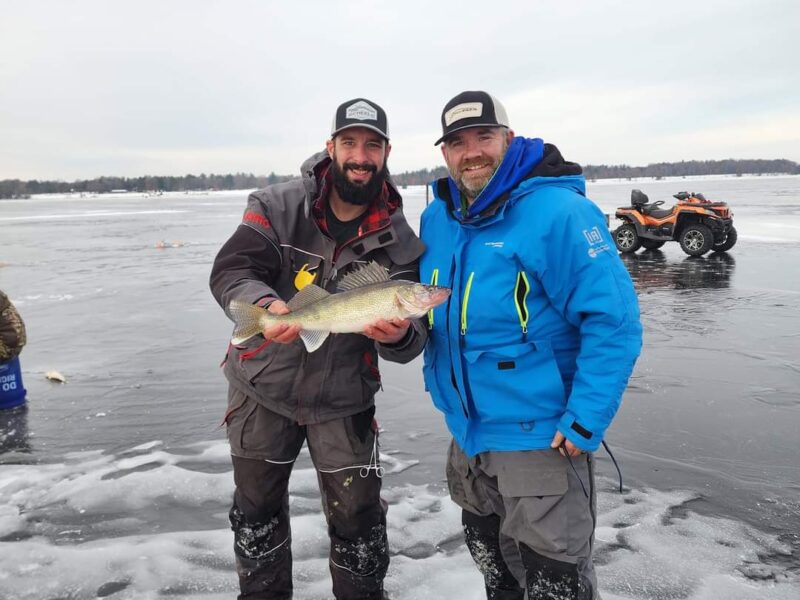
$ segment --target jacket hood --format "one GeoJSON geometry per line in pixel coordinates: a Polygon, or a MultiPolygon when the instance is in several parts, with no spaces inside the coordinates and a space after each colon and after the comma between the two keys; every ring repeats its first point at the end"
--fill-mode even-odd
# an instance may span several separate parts
{"type": "MultiPolygon", "coordinates": [[[[437,196],[448,203],[450,209],[458,219],[463,221],[493,214],[509,197],[514,190],[527,180],[534,178],[542,178],[547,180],[540,183],[562,183],[567,184],[574,181],[572,176],[579,176],[583,173],[579,164],[564,160],[556,145],[545,143],[539,138],[532,138],[515,137],[499,167],[487,186],[475,200],[464,216],[461,210],[461,195],[452,177],[441,178],[435,182],[435,191],[437,196]],[[555,182],[550,178],[562,178],[566,178],[561,182],[555,182]]],[[[583,193],[583,183],[579,189],[583,193]]]]}

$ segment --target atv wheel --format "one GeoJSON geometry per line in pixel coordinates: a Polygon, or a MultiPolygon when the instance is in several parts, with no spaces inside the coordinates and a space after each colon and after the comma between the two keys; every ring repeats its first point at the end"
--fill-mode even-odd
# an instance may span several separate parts
{"type": "Polygon", "coordinates": [[[698,223],[690,225],[683,230],[680,235],[679,242],[682,249],[685,253],[691,256],[701,256],[709,251],[713,246],[713,233],[707,226],[698,223]]]}
{"type": "Polygon", "coordinates": [[[665,243],[665,241],[661,241],[642,238],[641,243],[642,247],[649,250],[661,248],[665,243]]]}
{"type": "Polygon", "coordinates": [[[638,236],[635,226],[631,224],[623,224],[614,231],[614,242],[619,252],[626,253],[630,253],[634,252],[640,248],[642,244],[642,240],[638,236]]]}
{"type": "Polygon", "coordinates": [[[718,244],[715,244],[712,249],[715,252],[724,252],[731,249],[736,243],[738,238],[737,231],[732,225],[724,241],[718,244]]]}

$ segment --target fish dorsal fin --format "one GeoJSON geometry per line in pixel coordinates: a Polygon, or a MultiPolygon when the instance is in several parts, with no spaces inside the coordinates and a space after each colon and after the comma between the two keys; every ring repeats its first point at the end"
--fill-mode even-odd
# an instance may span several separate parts
{"type": "Polygon", "coordinates": [[[307,352],[311,353],[320,348],[331,333],[327,331],[302,330],[299,335],[306,348],[307,352]]]}
{"type": "Polygon", "coordinates": [[[293,312],[322,300],[330,296],[331,294],[322,288],[313,284],[309,284],[304,287],[296,294],[291,298],[287,304],[289,310],[293,312]]]}
{"type": "Polygon", "coordinates": [[[381,265],[375,261],[372,262],[357,269],[343,277],[337,286],[338,291],[342,292],[359,288],[368,285],[386,282],[390,280],[388,271],[381,265]]]}

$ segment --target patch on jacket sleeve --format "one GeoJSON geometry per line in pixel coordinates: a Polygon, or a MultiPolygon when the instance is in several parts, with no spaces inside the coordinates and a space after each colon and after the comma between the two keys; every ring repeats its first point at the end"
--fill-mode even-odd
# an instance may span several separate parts
{"type": "Polygon", "coordinates": [[[591,439],[593,433],[583,427],[575,421],[571,426],[572,431],[573,430],[586,439],[591,439]]]}
{"type": "Polygon", "coordinates": [[[261,214],[251,211],[246,211],[243,217],[243,223],[254,227],[262,232],[272,228],[272,226],[268,218],[261,214]]]}
{"type": "Polygon", "coordinates": [[[588,253],[589,257],[594,258],[599,254],[603,252],[610,251],[611,247],[606,241],[600,231],[597,225],[589,229],[584,229],[582,232],[585,239],[588,245],[588,253]]]}

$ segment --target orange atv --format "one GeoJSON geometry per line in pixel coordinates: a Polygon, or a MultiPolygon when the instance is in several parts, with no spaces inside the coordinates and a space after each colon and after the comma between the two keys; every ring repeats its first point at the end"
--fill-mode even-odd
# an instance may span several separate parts
{"type": "Polygon", "coordinates": [[[700,256],[710,251],[720,252],[730,250],[737,241],[737,233],[732,223],[732,213],[725,202],[710,202],[701,194],[683,192],[673,195],[679,202],[669,209],[658,209],[664,201],[658,201],[650,204],[647,195],[635,188],[631,195],[631,206],[619,207],[614,215],[624,223],[613,232],[614,241],[618,250],[623,253],[635,252],[641,247],[648,249],[656,249],[673,240],[678,241],[683,251],[690,256],[700,256]]]}

